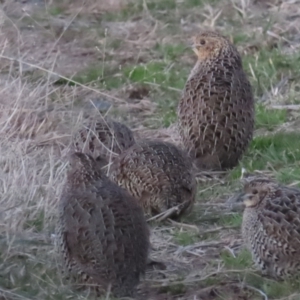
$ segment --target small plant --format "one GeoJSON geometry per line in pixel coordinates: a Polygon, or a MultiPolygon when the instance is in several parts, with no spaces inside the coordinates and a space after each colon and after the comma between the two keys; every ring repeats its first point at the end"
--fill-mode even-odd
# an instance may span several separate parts
{"type": "Polygon", "coordinates": [[[197,235],[195,233],[186,231],[178,231],[174,234],[174,238],[177,244],[178,243],[179,245],[186,246],[195,243],[197,240],[197,235]]]}
{"type": "Polygon", "coordinates": [[[244,249],[242,249],[235,258],[228,250],[224,250],[221,254],[221,257],[226,267],[230,269],[246,269],[251,267],[253,263],[252,260],[251,254],[248,250],[244,249]]]}
{"type": "Polygon", "coordinates": [[[285,110],[271,109],[267,109],[265,106],[261,105],[257,105],[256,108],[256,127],[257,129],[261,128],[265,128],[270,131],[271,131],[278,126],[284,124],[287,120],[287,111],[285,110]]]}
{"type": "Polygon", "coordinates": [[[233,214],[222,216],[221,216],[219,221],[218,223],[223,226],[230,226],[240,228],[240,227],[242,223],[242,215],[239,213],[231,213],[233,214]]]}
{"type": "Polygon", "coordinates": [[[63,14],[64,9],[62,7],[58,6],[52,6],[48,9],[48,13],[53,16],[57,16],[63,14]]]}

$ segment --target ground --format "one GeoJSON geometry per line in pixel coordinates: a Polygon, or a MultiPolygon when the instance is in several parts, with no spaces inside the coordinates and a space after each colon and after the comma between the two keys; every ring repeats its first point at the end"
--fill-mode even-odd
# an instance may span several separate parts
{"type": "Polygon", "coordinates": [[[252,83],[256,102],[256,122],[255,137],[240,164],[222,179],[199,183],[196,203],[192,213],[177,221],[151,222],[151,258],[158,262],[148,269],[145,279],[139,287],[137,299],[300,299],[300,282],[292,281],[277,282],[260,274],[253,265],[250,255],[242,246],[240,230],[243,212],[233,210],[226,204],[228,199],[241,188],[240,179],[243,171],[264,173],[285,184],[300,186],[300,135],[298,131],[300,107],[300,26],[300,1],[252,0],[206,0],[95,0],[79,1],[3,0],[0,18],[0,106],[0,299],[92,299],[85,291],[74,289],[61,273],[61,264],[55,243],[55,225],[57,221],[57,203],[64,176],[66,156],[72,134],[88,117],[107,114],[133,128],[137,135],[176,141],[172,127],[176,120],[176,109],[181,90],[195,61],[195,56],[186,46],[187,39],[200,29],[216,29],[231,38],[242,55],[244,67],[252,83]]]}

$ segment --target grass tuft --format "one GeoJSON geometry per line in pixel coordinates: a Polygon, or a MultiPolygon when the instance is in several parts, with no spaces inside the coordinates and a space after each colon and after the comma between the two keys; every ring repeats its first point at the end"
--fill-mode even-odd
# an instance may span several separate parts
{"type": "Polygon", "coordinates": [[[174,238],[177,244],[179,245],[186,246],[195,243],[198,239],[196,234],[192,232],[182,231],[176,231],[178,232],[174,233],[174,238]]]}
{"type": "Polygon", "coordinates": [[[263,128],[269,131],[273,130],[277,127],[287,122],[287,112],[285,109],[281,110],[275,109],[269,109],[267,108],[263,105],[257,105],[256,108],[256,129],[260,129],[263,128]]]}
{"type": "Polygon", "coordinates": [[[285,55],[280,48],[275,48],[270,51],[266,49],[262,49],[255,55],[247,55],[243,57],[243,62],[245,69],[249,72],[253,72],[252,82],[254,90],[256,95],[260,96],[271,87],[276,85],[283,77],[299,77],[300,73],[299,72],[300,58],[300,54],[285,55]]]}
{"type": "Polygon", "coordinates": [[[242,220],[242,215],[238,213],[234,213],[230,215],[221,216],[219,221],[217,222],[221,225],[224,226],[228,226],[232,227],[241,228],[242,220]]]}
{"type": "Polygon", "coordinates": [[[221,253],[221,257],[226,267],[230,269],[238,269],[238,270],[242,269],[246,269],[251,267],[253,263],[251,254],[248,250],[244,249],[242,249],[235,258],[231,253],[230,253],[226,250],[221,253]]]}

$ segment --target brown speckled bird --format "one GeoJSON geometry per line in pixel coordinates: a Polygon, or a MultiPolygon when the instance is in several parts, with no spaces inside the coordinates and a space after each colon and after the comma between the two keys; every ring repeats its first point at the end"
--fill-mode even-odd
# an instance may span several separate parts
{"type": "Polygon", "coordinates": [[[95,160],[89,155],[77,152],[70,155],[70,167],[67,173],[67,179],[60,200],[60,225],[58,229],[58,234],[60,238],[60,246],[64,259],[65,266],[71,274],[79,275],[79,278],[97,286],[98,293],[106,292],[111,284],[111,292],[117,297],[132,296],[136,285],[139,283],[140,277],[145,272],[149,245],[149,231],[141,208],[129,193],[112,182],[105,176],[95,160]]]}
{"type": "Polygon", "coordinates": [[[266,178],[248,178],[244,188],[245,195],[242,198],[246,207],[244,211],[242,229],[243,238],[247,247],[252,254],[253,259],[257,266],[266,274],[279,279],[293,274],[300,270],[300,190],[296,188],[291,188],[286,186],[282,186],[266,178]]]}
{"type": "Polygon", "coordinates": [[[107,162],[107,163],[113,159],[125,150],[132,146],[136,142],[132,131],[125,125],[119,122],[114,121],[106,117],[102,119],[95,122],[91,123],[83,129],[82,129],[73,136],[73,141],[76,151],[78,151],[92,155],[96,160],[100,157],[107,162]]]}
{"type": "Polygon", "coordinates": [[[223,170],[233,168],[238,162],[252,138],[254,125],[254,101],[251,86],[243,69],[240,55],[234,45],[226,38],[215,32],[206,31],[192,38],[192,47],[198,58],[196,64],[192,70],[185,85],[181,99],[178,106],[178,128],[183,144],[189,152],[196,160],[197,165],[200,169],[223,170]]]}
{"type": "Polygon", "coordinates": [[[191,208],[195,200],[196,192],[196,181],[194,176],[192,163],[190,158],[183,152],[174,145],[170,143],[152,140],[139,140],[135,144],[120,155],[114,162],[111,167],[111,178],[121,186],[125,188],[136,198],[140,201],[146,215],[156,215],[162,213],[171,208],[179,206],[172,216],[175,217],[180,215],[191,208]]]}

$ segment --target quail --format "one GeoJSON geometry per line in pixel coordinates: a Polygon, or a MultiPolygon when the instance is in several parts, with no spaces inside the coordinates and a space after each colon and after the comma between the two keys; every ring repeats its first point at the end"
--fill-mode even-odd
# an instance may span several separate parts
{"type": "Polygon", "coordinates": [[[177,207],[172,216],[175,218],[190,210],[195,200],[196,194],[196,182],[192,162],[188,155],[171,143],[154,140],[145,140],[139,140],[131,147],[122,153],[112,164],[110,176],[115,182],[129,191],[139,202],[147,216],[154,216],[164,212],[169,209],[177,207]]]}
{"type": "Polygon", "coordinates": [[[197,61],[190,74],[185,85],[177,110],[178,120],[178,130],[184,146],[189,153],[195,160],[199,170],[226,170],[235,167],[246,150],[253,136],[254,122],[254,100],[251,86],[243,69],[241,57],[236,48],[229,40],[220,34],[212,31],[205,31],[192,38],[192,47],[197,56],[197,61]]]}
{"type": "Polygon", "coordinates": [[[117,297],[133,296],[138,283],[146,268],[149,244],[149,232],[143,212],[136,200],[126,191],[115,184],[107,177],[94,159],[89,155],[78,152],[70,154],[69,166],[64,187],[60,198],[59,211],[60,215],[58,233],[65,268],[73,275],[85,282],[95,285],[98,294],[105,292],[111,288],[112,294],[117,297]]]}
{"type": "Polygon", "coordinates": [[[132,131],[124,124],[113,120],[107,117],[90,123],[79,131],[74,134],[73,138],[73,142],[76,151],[78,151],[92,155],[96,159],[101,159],[107,163],[113,160],[117,156],[135,143],[135,139],[132,131]]]}
{"type": "Polygon", "coordinates": [[[243,215],[242,234],[246,246],[252,254],[253,259],[255,263],[262,271],[265,274],[275,278],[280,279],[291,276],[300,270],[300,189],[283,186],[267,178],[259,178],[249,177],[244,187],[244,192],[242,197],[245,207],[243,215]]]}

